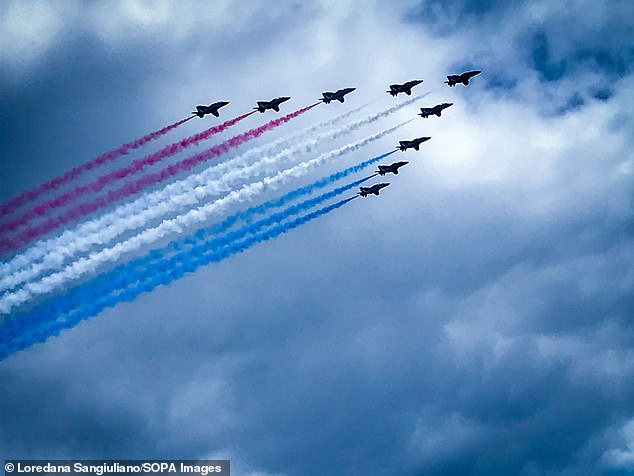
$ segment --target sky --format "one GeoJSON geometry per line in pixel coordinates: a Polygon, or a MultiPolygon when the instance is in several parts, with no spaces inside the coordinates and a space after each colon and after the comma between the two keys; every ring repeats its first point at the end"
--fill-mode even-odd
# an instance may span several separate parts
{"type": "MultiPolygon", "coordinates": [[[[324,152],[414,117],[418,107],[453,101],[442,117],[416,120],[342,160],[314,172],[301,184],[393,149],[398,140],[431,135],[419,152],[407,151],[390,157],[410,161],[379,196],[356,200],[289,233],[106,311],[0,362],[0,453],[7,458],[230,458],[234,474],[257,476],[340,474],[369,475],[625,475],[634,473],[634,42],[631,1],[502,1],[147,2],[138,0],[104,2],[8,0],[0,5],[0,200],[6,200],[106,151],[188,115],[194,105],[228,99],[225,119],[250,110],[257,100],[290,95],[282,113],[313,103],[323,91],[356,86],[344,104],[321,105],[255,142],[259,144],[366,104],[356,117],[386,109],[396,101],[384,92],[389,84],[423,78],[414,91],[428,96],[348,139],[319,144],[324,152]],[[444,76],[472,69],[483,70],[467,87],[447,88],[444,76]]],[[[155,148],[210,126],[214,118],[193,119],[151,147],[155,148]]],[[[260,125],[274,114],[250,116],[223,137],[260,125]]]]}

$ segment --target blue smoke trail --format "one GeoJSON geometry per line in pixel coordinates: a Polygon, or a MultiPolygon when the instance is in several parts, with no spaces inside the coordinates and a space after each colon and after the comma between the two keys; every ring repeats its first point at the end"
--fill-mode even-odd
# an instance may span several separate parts
{"type": "MultiPolygon", "coordinates": [[[[222,221],[209,227],[202,228],[185,238],[172,241],[163,248],[150,251],[145,257],[135,259],[127,264],[124,269],[117,268],[117,273],[129,273],[147,267],[150,263],[164,258],[166,253],[181,251],[186,246],[192,246],[211,236],[226,232],[238,221],[247,222],[257,215],[262,215],[275,208],[279,208],[296,199],[312,193],[352,174],[356,173],[377,162],[397,152],[397,149],[370,159],[325,177],[310,184],[293,190],[280,197],[249,208],[228,217],[222,221]]],[[[109,273],[97,279],[111,281],[114,277],[109,273]]],[[[364,181],[371,177],[366,177],[364,181]]]]}
{"type": "MultiPolygon", "coordinates": [[[[150,251],[146,256],[133,260],[95,278],[90,282],[76,288],[65,295],[50,300],[45,304],[25,315],[7,319],[0,326],[0,359],[7,355],[4,350],[5,343],[13,341],[23,343],[13,351],[30,346],[32,343],[45,340],[51,335],[58,334],[60,330],[40,333],[38,339],[24,339],[19,336],[30,328],[36,333],[34,327],[58,318],[57,316],[67,313],[87,302],[92,303],[96,297],[111,294],[119,289],[124,289],[132,283],[137,282],[155,272],[156,267],[148,268],[152,262],[163,260],[166,253],[182,250],[185,245],[194,245],[212,235],[219,234],[226,231],[239,220],[248,221],[256,214],[263,214],[270,210],[281,206],[301,196],[309,194],[349,175],[360,171],[366,167],[383,159],[397,151],[393,150],[332,174],[306,186],[291,191],[281,197],[250,208],[232,215],[216,225],[199,230],[189,237],[170,243],[163,248],[150,251]]],[[[301,204],[286,210],[287,216],[309,208],[359,184],[372,177],[370,176],[317,198],[301,204]]],[[[131,300],[129,291],[124,290],[118,294],[119,300],[110,304],[103,305],[96,313],[106,307],[113,306],[118,302],[131,300]]],[[[257,227],[267,226],[279,219],[282,214],[276,214],[266,221],[261,221],[251,227],[249,233],[257,227]]],[[[216,241],[213,246],[222,246],[226,241],[216,241]]],[[[237,239],[237,235],[230,235],[232,239],[237,239]]],[[[163,267],[160,272],[170,271],[163,267]]]]}
{"type": "MultiPolygon", "coordinates": [[[[42,342],[52,335],[58,335],[62,329],[72,327],[78,322],[120,302],[132,300],[141,293],[149,291],[161,284],[166,284],[196,269],[203,264],[221,260],[247,249],[254,244],[270,239],[341,206],[348,202],[356,196],[299,218],[287,224],[275,226],[265,232],[256,232],[288,217],[311,208],[368,180],[372,175],[293,206],[262,220],[209,242],[198,245],[167,259],[160,260],[161,251],[180,249],[181,245],[175,241],[162,250],[154,250],[145,257],[119,267],[72,291],[64,296],[52,299],[46,304],[25,315],[6,320],[0,328],[0,359],[37,342],[42,342]],[[135,272],[141,262],[147,262],[149,255],[159,262],[135,272]],[[239,242],[235,241],[253,233],[251,237],[239,242]],[[68,312],[66,319],[60,316],[68,312]],[[138,282],[136,287],[127,287],[138,282]]],[[[388,155],[385,154],[291,192],[277,200],[268,202],[274,206],[288,200],[338,179],[388,155]]],[[[251,208],[263,214],[267,209],[260,206],[251,208]]]]}
{"type": "MultiPolygon", "coordinates": [[[[271,200],[237,213],[212,226],[200,229],[188,237],[171,242],[162,249],[153,250],[144,257],[132,261],[124,272],[129,272],[146,266],[151,262],[162,258],[167,251],[180,251],[186,246],[194,245],[210,236],[222,233],[230,229],[236,222],[241,221],[245,222],[250,220],[256,215],[262,215],[272,209],[281,207],[302,196],[308,195],[319,189],[323,188],[332,183],[358,172],[371,165],[397,152],[397,149],[370,159],[330,175],[303,187],[295,189],[276,199],[271,200]]],[[[103,279],[112,279],[107,276],[103,279]]],[[[362,180],[367,180],[369,177],[362,180]]]]}

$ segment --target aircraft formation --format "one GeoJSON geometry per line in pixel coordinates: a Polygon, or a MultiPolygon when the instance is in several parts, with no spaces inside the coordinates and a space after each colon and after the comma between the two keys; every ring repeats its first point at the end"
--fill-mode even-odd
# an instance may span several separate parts
{"type": "MultiPolygon", "coordinates": [[[[468,87],[470,79],[482,72],[479,70],[448,75],[445,83],[450,87],[455,87],[458,83],[468,87]]],[[[408,81],[402,84],[391,84],[386,92],[395,98],[400,92],[410,96],[413,88],[424,81],[416,79],[408,81]]],[[[343,88],[333,92],[324,92],[319,100],[328,105],[332,101],[345,102],[344,96],[356,90],[356,88],[343,88]]],[[[279,113],[280,104],[292,98],[288,97],[280,97],[267,101],[258,101],[255,110],[263,113],[269,109],[279,113]]],[[[221,101],[206,106],[202,105],[196,106],[197,111],[192,113],[202,118],[206,113],[219,117],[218,109],[230,103],[221,101]]],[[[452,106],[454,103],[442,103],[431,107],[421,107],[419,115],[425,119],[433,115],[441,117],[442,111],[452,106]]],[[[397,149],[403,152],[411,148],[419,152],[421,143],[428,141],[432,137],[421,137],[410,140],[400,140],[397,149]]],[[[389,165],[379,165],[376,173],[382,176],[388,173],[398,174],[398,169],[410,162],[396,162],[389,165]]],[[[389,185],[389,183],[380,183],[367,187],[360,187],[359,196],[364,197],[371,195],[379,195],[380,190],[389,185]]]]}
{"type": "MultiPolygon", "coordinates": [[[[390,183],[370,183],[375,176],[397,175],[409,161],[382,162],[389,155],[419,150],[432,137],[424,136],[400,140],[394,149],[335,172],[308,185],[302,185],[281,196],[237,212],[209,226],[203,225],[229,205],[250,201],[267,188],[275,188],[307,174],[317,166],[367,145],[407,124],[412,119],[262,177],[270,165],[292,160],[297,153],[308,152],[321,141],[344,135],[415,103],[423,96],[403,100],[366,116],[340,124],[357,109],[299,131],[301,135],[282,137],[282,142],[265,142],[203,169],[203,165],[324,103],[343,102],[355,87],[323,92],[318,101],[225,139],[185,157],[176,157],[166,164],[161,162],[188,148],[223,132],[255,113],[278,112],[291,97],[281,97],[258,101],[253,109],[125,163],[96,177],[95,169],[143,147],[195,117],[221,116],[229,102],[224,100],[196,106],[189,116],[106,152],[1,204],[0,209],[0,254],[9,252],[14,256],[0,266],[0,361],[12,353],[44,340],[110,307],[167,284],[206,264],[220,261],[277,236],[340,207],[358,197],[378,196],[390,183]],[[315,192],[371,165],[377,167],[373,174],[314,196],[315,192]],[[155,248],[143,256],[121,260],[170,235],[178,235],[196,227],[196,232],[155,248]],[[333,198],[354,189],[356,194],[333,203],[333,198]],[[102,266],[118,262],[113,269],[104,270],[102,266]],[[303,195],[314,195],[300,203],[296,200],[303,195]],[[328,200],[330,204],[317,208],[328,200]]],[[[387,86],[389,96],[412,96],[412,90],[424,81],[417,79],[387,86]]],[[[479,70],[446,76],[448,86],[467,85],[479,70]]],[[[421,106],[419,115],[424,119],[441,114],[454,103],[421,106]]]]}

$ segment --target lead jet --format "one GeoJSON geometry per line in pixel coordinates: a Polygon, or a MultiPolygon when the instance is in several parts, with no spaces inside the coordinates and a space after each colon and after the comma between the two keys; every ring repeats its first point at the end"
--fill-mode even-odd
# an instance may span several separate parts
{"type": "Polygon", "coordinates": [[[431,139],[431,137],[419,137],[421,138],[417,138],[410,141],[405,140],[403,141],[399,141],[399,147],[396,148],[402,151],[408,150],[406,149],[410,148],[414,148],[417,152],[419,150],[420,144],[426,141],[431,139]]]}
{"type": "Polygon", "coordinates": [[[407,95],[411,95],[411,89],[415,86],[423,82],[423,80],[413,80],[405,83],[401,85],[397,84],[393,84],[389,86],[390,90],[385,91],[393,96],[397,96],[397,94],[403,92],[407,94],[407,95]]]}
{"type": "Polygon", "coordinates": [[[290,97],[279,97],[268,101],[258,101],[257,104],[259,106],[253,109],[263,113],[268,109],[271,109],[279,113],[279,105],[284,102],[290,99],[290,97]]]}
{"type": "Polygon", "coordinates": [[[370,194],[379,195],[379,191],[383,188],[388,186],[390,184],[388,183],[379,183],[373,185],[369,187],[360,187],[360,191],[358,195],[365,197],[370,194]]]}
{"type": "Polygon", "coordinates": [[[419,115],[425,118],[435,114],[436,116],[440,117],[443,110],[453,105],[453,103],[442,103],[430,108],[420,108],[421,112],[419,115]]]}
{"type": "Polygon", "coordinates": [[[401,167],[409,163],[410,162],[404,161],[400,161],[402,162],[396,162],[389,165],[379,165],[378,168],[377,173],[382,176],[387,174],[388,173],[392,173],[396,175],[399,173],[398,170],[401,167]]]}
{"type": "Polygon", "coordinates": [[[454,87],[456,84],[461,83],[467,86],[469,83],[469,79],[481,73],[481,71],[471,71],[469,72],[465,72],[461,74],[457,75],[448,75],[447,78],[449,80],[444,82],[450,86],[450,87],[454,87]]]}
{"type": "Polygon", "coordinates": [[[218,110],[223,107],[229,104],[229,102],[224,101],[220,101],[209,105],[210,106],[200,105],[196,106],[196,111],[192,112],[192,114],[196,115],[201,118],[207,114],[211,114],[215,116],[215,117],[219,117],[219,113],[218,110]]]}
{"type": "Polygon", "coordinates": [[[336,100],[340,101],[342,104],[344,101],[344,96],[349,93],[355,90],[357,88],[344,88],[339,90],[335,92],[323,92],[322,94],[323,98],[321,99],[325,104],[329,104],[331,101],[336,100]]]}

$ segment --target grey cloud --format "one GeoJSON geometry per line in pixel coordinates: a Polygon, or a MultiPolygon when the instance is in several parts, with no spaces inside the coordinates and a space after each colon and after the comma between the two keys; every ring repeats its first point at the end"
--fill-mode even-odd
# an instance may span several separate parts
{"type": "MultiPolygon", "coordinates": [[[[433,5],[440,24],[460,21],[465,28],[446,29],[441,37],[417,23],[400,22],[413,4],[360,6],[325,4],[315,9],[254,6],[246,13],[229,15],[242,25],[233,35],[182,27],[201,21],[182,10],[172,26],[185,35],[173,41],[157,37],[152,23],[131,36],[129,49],[116,37],[104,40],[86,31],[52,47],[56,54],[32,69],[25,84],[5,86],[9,100],[3,114],[26,105],[26,115],[3,127],[2,170],[8,196],[77,162],[69,153],[87,157],[112,145],[113,140],[145,133],[150,124],[163,124],[215,91],[226,92],[236,110],[251,106],[255,96],[293,88],[294,105],[316,96],[325,85],[359,86],[346,108],[384,95],[382,84],[422,72],[430,99],[457,103],[440,120],[412,123],[402,136],[423,132],[434,137],[419,155],[401,155],[411,162],[378,199],[355,200],[341,210],[274,240],[99,315],[0,364],[2,453],[13,456],[199,457],[217,453],[256,474],[604,474],[628,470],[629,426],[634,408],[632,355],[632,219],[631,88],[629,69],[613,84],[605,85],[611,71],[581,72],[583,88],[576,90],[567,76],[549,82],[528,74],[534,49],[518,40],[537,23],[546,33],[550,62],[573,57],[553,30],[558,18],[573,22],[577,13],[547,10],[540,23],[529,17],[524,3],[516,13],[519,29],[500,30],[495,44],[486,37],[476,43],[477,25],[503,23],[515,6],[503,7],[494,3],[433,5]],[[466,89],[450,90],[440,83],[448,67],[478,65],[487,53],[485,74],[466,89]],[[40,102],[71,122],[65,124],[37,111],[40,102]],[[568,105],[559,115],[544,114],[552,97],[555,109],[568,105]],[[609,87],[607,97],[595,99],[587,91],[609,87]],[[24,165],[9,165],[5,156],[18,156],[24,165]],[[297,13],[296,22],[285,21],[289,11],[297,13]],[[278,22],[252,22],[263,15],[278,22]],[[100,115],[107,127],[94,126],[100,115]],[[50,154],[36,153],[44,145],[50,154]]],[[[346,165],[394,146],[394,137],[345,161],[346,165]]],[[[573,31],[584,45],[594,45],[595,37],[581,28],[573,31]]],[[[304,123],[324,119],[335,112],[320,107],[304,123]]],[[[607,14],[600,22],[607,30],[618,15],[607,14]]],[[[111,24],[118,28],[132,20],[116,18],[111,24]]]]}

